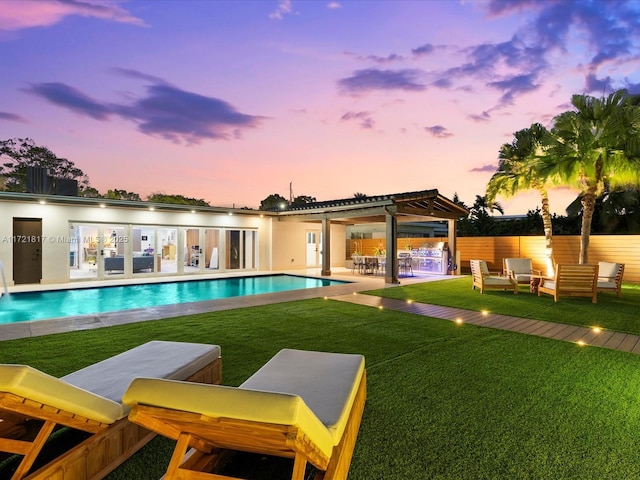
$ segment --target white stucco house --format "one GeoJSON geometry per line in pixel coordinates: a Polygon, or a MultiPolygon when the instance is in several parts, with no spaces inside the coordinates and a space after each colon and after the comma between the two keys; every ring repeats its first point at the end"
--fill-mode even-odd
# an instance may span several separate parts
{"type": "MultiPolygon", "coordinates": [[[[344,267],[346,258],[346,227],[358,223],[383,223],[389,245],[395,245],[398,221],[445,220],[449,222],[449,248],[455,252],[455,221],[469,212],[432,190],[425,191],[312,203],[275,212],[217,207],[205,207],[46,194],[0,192],[0,257],[8,284],[55,284],[87,280],[109,281],[114,279],[229,272],[257,272],[320,268],[322,275],[330,275],[332,267],[344,267]]],[[[387,283],[397,283],[397,267],[391,267],[385,275],[387,283]]],[[[394,247],[387,250],[388,265],[393,265],[397,254],[394,247]]]]}

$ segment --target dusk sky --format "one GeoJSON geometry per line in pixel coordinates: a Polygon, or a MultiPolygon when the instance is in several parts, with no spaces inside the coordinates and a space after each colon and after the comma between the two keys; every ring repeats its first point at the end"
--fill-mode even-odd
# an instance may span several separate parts
{"type": "MultiPolygon", "coordinates": [[[[572,93],[601,96],[621,87],[640,94],[640,1],[542,1],[258,0],[254,1],[170,0],[95,1],[81,0],[0,0],[0,140],[27,137],[70,160],[89,175],[91,185],[102,192],[116,188],[139,193],[143,198],[154,192],[203,198],[215,206],[259,208],[260,201],[274,192],[288,198],[291,181],[294,196],[309,195],[320,201],[353,197],[356,192],[373,195],[433,189],[450,198],[456,193],[470,206],[495,171],[499,146],[512,140],[514,132],[538,122],[550,127],[552,117],[569,108],[572,93]]],[[[541,205],[536,193],[500,200],[508,214],[524,213],[541,205]]],[[[564,190],[551,193],[551,209],[561,214],[576,193],[564,190]]]]}

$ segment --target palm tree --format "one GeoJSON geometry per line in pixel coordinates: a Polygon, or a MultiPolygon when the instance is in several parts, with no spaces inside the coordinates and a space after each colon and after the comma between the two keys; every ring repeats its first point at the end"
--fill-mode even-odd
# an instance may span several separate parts
{"type": "Polygon", "coordinates": [[[528,128],[520,130],[514,133],[514,140],[510,143],[503,144],[499,152],[499,162],[498,167],[486,186],[486,198],[489,203],[493,203],[498,195],[509,197],[513,196],[520,192],[530,190],[537,190],[541,197],[541,213],[545,238],[545,244],[547,256],[547,265],[552,267],[552,225],[547,187],[549,183],[559,184],[553,176],[544,179],[536,172],[539,165],[538,159],[545,154],[542,145],[543,138],[548,135],[547,129],[539,123],[534,123],[528,128]]]}
{"type": "Polygon", "coordinates": [[[582,218],[579,263],[588,263],[588,250],[590,233],[596,198],[602,194],[606,181],[611,188],[640,185],[640,109],[635,98],[629,96],[625,90],[620,90],[611,94],[606,98],[597,98],[586,95],[574,95],[571,100],[576,111],[567,111],[555,117],[554,124],[549,141],[548,155],[543,160],[544,164],[538,171],[547,176],[558,175],[569,180],[580,191],[582,207],[582,218]]]}

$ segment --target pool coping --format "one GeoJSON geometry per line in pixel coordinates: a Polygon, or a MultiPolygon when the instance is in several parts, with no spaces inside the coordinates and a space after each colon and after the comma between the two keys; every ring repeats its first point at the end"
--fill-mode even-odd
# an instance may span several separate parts
{"type": "MultiPolygon", "coordinates": [[[[274,275],[283,274],[349,282],[341,284],[271,293],[159,306],[50,319],[37,320],[5,324],[0,325],[0,341],[32,337],[105,327],[152,320],[157,320],[195,314],[278,303],[305,299],[343,295],[383,287],[385,279],[378,277],[365,277],[353,275],[346,269],[330,276],[318,276],[318,271],[302,270],[279,272],[246,272],[241,276],[274,275]]],[[[77,284],[35,285],[28,291],[58,290],[62,289],[77,288],[77,284]]],[[[154,283],[176,281],[176,277],[157,278],[154,283]]],[[[227,278],[222,275],[217,275],[205,279],[227,278]]],[[[10,289],[11,293],[28,290],[22,289],[10,289]]],[[[90,285],[83,282],[82,287],[88,288],[97,285],[90,285]]],[[[196,280],[191,275],[189,280],[196,280]]],[[[197,280],[205,280],[199,276],[197,280]]],[[[137,281],[135,284],[146,283],[137,281]]],[[[133,282],[119,284],[134,284],[133,282]]]]}

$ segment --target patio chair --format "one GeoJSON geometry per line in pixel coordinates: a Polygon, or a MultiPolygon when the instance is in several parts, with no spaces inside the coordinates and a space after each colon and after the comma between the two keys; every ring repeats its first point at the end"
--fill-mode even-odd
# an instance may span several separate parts
{"type": "Polygon", "coordinates": [[[597,289],[598,265],[580,264],[557,264],[556,267],[554,278],[542,278],[538,290],[538,297],[543,293],[549,294],[554,296],[554,300],[556,303],[561,296],[581,297],[588,297],[592,299],[592,303],[597,303],[597,289]]]}
{"type": "Polygon", "coordinates": [[[599,261],[598,264],[598,271],[597,288],[598,292],[612,291],[616,292],[617,297],[621,298],[621,289],[622,279],[624,272],[625,264],[599,261]]]}
{"type": "Polygon", "coordinates": [[[528,258],[503,258],[503,268],[505,275],[512,277],[518,284],[530,284],[533,275],[541,276],[541,272],[538,270],[534,270],[532,266],[532,259],[528,258]]]}
{"type": "Polygon", "coordinates": [[[57,378],[25,365],[0,364],[0,456],[22,456],[10,480],[76,480],[101,479],[152,439],[155,434],[128,421],[129,408],[121,403],[122,395],[133,379],[140,375],[207,383],[221,383],[220,346],[178,342],[152,341],[92,365],[61,378],[57,378]],[[36,460],[47,457],[42,450],[52,433],[59,425],[86,433],[84,439],[41,467],[32,468],[36,460]]]}
{"type": "Polygon", "coordinates": [[[130,420],[169,438],[177,441],[165,479],[215,479],[230,478],[219,473],[220,462],[233,458],[233,450],[293,459],[292,480],[303,480],[308,462],[319,471],[315,479],[343,480],[347,477],[366,399],[366,374],[363,357],[358,355],[283,349],[238,388],[221,386],[201,385],[153,379],[135,379],[122,399],[131,408],[130,420]]]}
{"type": "Polygon", "coordinates": [[[476,260],[470,260],[470,262],[473,281],[472,289],[479,288],[482,294],[486,289],[513,290],[514,294],[518,294],[518,286],[515,280],[508,276],[504,276],[496,272],[489,272],[486,261],[474,259],[476,260]]]}
{"type": "Polygon", "coordinates": [[[400,253],[398,260],[398,265],[399,273],[404,273],[405,275],[409,275],[413,276],[413,269],[412,267],[413,263],[413,259],[410,254],[400,253]]]}

